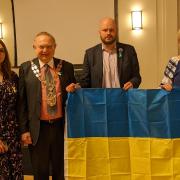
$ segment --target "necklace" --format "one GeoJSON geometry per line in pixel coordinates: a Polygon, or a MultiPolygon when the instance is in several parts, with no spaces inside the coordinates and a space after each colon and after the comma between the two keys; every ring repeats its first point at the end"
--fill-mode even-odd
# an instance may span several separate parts
{"type": "MultiPolygon", "coordinates": [[[[37,65],[33,63],[35,62],[31,61],[31,68],[36,77],[41,81],[41,77],[40,79],[41,76],[41,73],[37,65]]],[[[60,76],[64,75],[63,74],[61,70],[62,70],[62,60],[60,60],[59,65],[58,63],[56,70],[55,68],[55,73],[60,76]]]]}
{"type": "Polygon", "coordinates": [[[47,93],[46,100],[48,105],[52,107],[55,106],[57,101],[56,92],[55,82],[58,77],[58,75],[62,76],[61,70],[62,68],[62,62],[61,60],[59,64],[58,64],[56,69],[55,72],[54,76],[51,81],[47,83],[45,77],[43,78],[42,79],[42,75],[39,68],[38,67],[32,60],[31,63],[31,68],[34,74],[39,80],[39,82],[40,80],[45,87],[46,85],[47,93]]]}
{"type": "Polygon", "coordinates": [[[41,74],[39,68],[38,69],[37,65],[34,64],[32,60],[31,62],[31,68],[36,77],[41,81],[40,76],[41,78],[41,74]]]}

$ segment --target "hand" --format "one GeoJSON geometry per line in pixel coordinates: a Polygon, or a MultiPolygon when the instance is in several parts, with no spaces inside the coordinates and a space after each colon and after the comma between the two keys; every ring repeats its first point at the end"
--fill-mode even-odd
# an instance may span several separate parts
{"type": "Polygon", "coordinates": [[[171,91],[172,89],[172,85],[170,84],[165,84],[161,85],[161,88],[167,91],[171,91]]]}
{"type": "Polygon", "coordinates": [[[0,142],[0,154],[3,153],[7,152],[8,150],[8,148],[6,144],[5,145],[1,139],[0,142]]]}
{"type": "Polygon", "coordinates": [[[78,83],[74,84],[76,83],[72,83],[66,87],[66,91],[72,93],[73,92],[77,89],[81,88],[79,84],[78,83]]]}
{"type": "Polygon", "coordinates": [[[124,90],[129,90],[127,89],[133,88],[133,86],[132,82],[128,81],[130,82],[125,83],[123,87],[124,90]]]}
{"type": "Polygon", "coordinates": [[[31,132],[26,132],[21,135],[21,139],[24,144],[32,144],[32,139],[30,133],[31,132]]]}

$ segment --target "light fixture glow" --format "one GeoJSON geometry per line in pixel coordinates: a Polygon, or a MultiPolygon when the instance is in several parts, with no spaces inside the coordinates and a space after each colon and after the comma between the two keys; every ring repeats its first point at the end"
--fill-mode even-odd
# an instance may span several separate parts
{"type": "Polygon", "coordinates": [[[3,30],[2,25],[4,24],[0,23],[0,39],[3,39],[3,30]]]}
{"type": "Polygon", "coordinates": [[[131,15],[132,25],[132,30],[138,30],[142,29],[142,11],[131,11],[131,15]]]}

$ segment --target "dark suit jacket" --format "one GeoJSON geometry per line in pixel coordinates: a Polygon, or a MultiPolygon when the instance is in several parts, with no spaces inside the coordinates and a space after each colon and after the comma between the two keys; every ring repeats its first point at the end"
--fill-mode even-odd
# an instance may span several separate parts
{"type": "MultiPolygon", "coordinates": [[[[19,105],[18,110],[19,108],[19,114],[18,112],[19,117],[21,133],[30,132],[33,141],[33,145],[35,145],[38,139],[40,126],[40,120],[41,98],[41,84],[40,80],[36,77],[31,69],[31,62],[29,61],[24,63],[20,66],[19,73],[19,105]]],[[[65,103],[67,96],[66,89],[65,91],[66,86],[73,82],[75,83],[74,71],[73,66],[72,64],[66,61],[62,61],[62,65],[61,76],[59,76],[61,84],[62,97],[63,101],[63,111],[64,109],[65,103]]],[[[58,59],[54,58],[54,62],[55,68],[56,68],[60,61],[60,59],[58,59]]],[[[35,64],[39,67],[40,67],[38,59],[36,58],[37,59],[33,59],[34,64],[35,64]]]]}
{"type": "MultiPolygon", "coordinates": [[[[138,88],[141,82],[141,77],[139,71],[139,65],[136,52],[133,46],[126,44],[121,43],[117,43],[116,45],[117,49],[117,56],[118,72],[119,76],[120,86],[123,87],[125,83],[129,81],[132,82],[134,88],[138,88]],[[122,57],[119,56],[121,55],[122,57]]],[[[87,50],[84,57],[83,72],[81,83],[81,87],[92,88],[100,88],[102,87],[103,67],[103,57],[102,44],[99,44],[87,50]]]]}

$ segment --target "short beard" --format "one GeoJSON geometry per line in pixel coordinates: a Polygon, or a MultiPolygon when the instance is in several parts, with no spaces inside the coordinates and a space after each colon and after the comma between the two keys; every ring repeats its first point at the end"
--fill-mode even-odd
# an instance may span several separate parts
{"type": "Polygon", "coordinates": [[[102,44],[109,45],[113,44],[116,40],[116,38],[114,38],[110,41],[106,41],[101,38],[101,41],[104,43],[102,44]]]}

